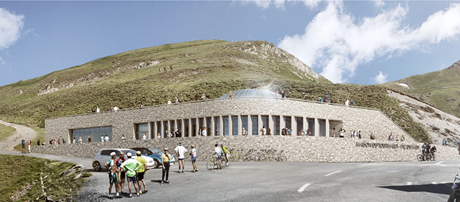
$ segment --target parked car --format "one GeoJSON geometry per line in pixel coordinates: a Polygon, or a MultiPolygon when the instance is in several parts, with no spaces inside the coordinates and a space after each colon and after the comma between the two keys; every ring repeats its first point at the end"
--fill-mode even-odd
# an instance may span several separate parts
{"type": "MultiPolygon", "coordinates": [[[[162,163],[162,161],[161,156],[165,153],[155,148],[130,148],[137,151],[141,151],[141,154],[144,155],[148,156],[154,159],[155,165],[154,163],[154,168],[158,168],[162,163]]],[[[170,164],[171,166],[174,165],[175,161],[175,159],[174,155],[170,154],[172,157],[172,159],[170,159],[170,164]]]]}
{"type": "MultiPolygon", "coordinates": [[[[106,168],[104,166],[106,162],[108,162],[111,158],[109,153],[114,152],[118,155],[116,156],[119,157],[121,151],[125,154],[125,158],[127,158],[126,154],[129,152],[133,155],[133,158],[137,157],[136,156],[136,151],[131,149],[101,149],[94,157],[92,165],[94,171],[99,171],[106,168]]],[[[155,163],[154,159],[148,156],[144,155],[141,156],[145,158],[147,165],[147,169],[149,169],[154,168],[155,164],[155,163]]]]}

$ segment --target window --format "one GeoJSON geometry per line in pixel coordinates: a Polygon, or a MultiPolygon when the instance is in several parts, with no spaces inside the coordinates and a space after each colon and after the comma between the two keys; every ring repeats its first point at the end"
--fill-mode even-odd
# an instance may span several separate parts
{"type": "Polygon", "coordinates": [[[193,118],[192,120],[191,118],[192,132],[191,130],[192,136],[193,137],[195,137],[197,134],[197,122],[195,118],[193,118]]]}
{"type": "Polygon", "coordinates": [[[184,137],[190,137],[189,131],[190,127],[189,121],[190,123],[189,119],[185,119],[184,122],[185,122],[184,125],[185,129],[184,133],[185,131],[184,137]]]}
{"type": "Polygon", "coordinates": [[[216,117],[215,116],[214,121],[215,134],[214,135],[216,136],[220,136],[221,134],[220,135],[221,131],[220,122],[220,117],[216,117]]]}
{"type": "Polygon", "coordinates": [[[307,119],[308,125],[309,130],[311,134],[309,135],[311,136],[315,136],[315,120],[313,119],[307,119]]]}
{"type": "Polygon", "coordinates": [[[319,129],[320,136],[321,136],[325,137],[326,135],[326,120],[322,120],[320,119],[318,120],[319,124],[319,127],[320,131],[319,129]]]}
{"type": "Polygon", "coordinates": [[[73,140],[75,137],[75,141],[77,144],[80,138],[82,139],[82,143],[88,143],[89,139],[88,140],[89,136],[91,138],[91,142],[101,142],[101,136],[103,137],[107,136],[109,139],[109,141],[112,141],[112,126],[108,126],[110,127],[103,127],[87,128],[70,130],[71,137],[71,144],[73,140]]]}
{"type": "Polygon", "coordinates": [[[251,116],[252,120],[252,135],[258,135],[259,128],[258,127],[258,117],[256,114],[255,116],[251,116]]]}
{"type": "Polygon", "coordinates": [[[155,136],[156,132],[155,131],[155,122],[151,122],[150,125],[151,123],[151,131],[152,131],[150,135],[152,135],[150,137],[151,139],[155,139],[156,134],[155,136]]]}
{"type": "MultiPolygon", "coordinates": [[[[297,136],[302,129],[303,131],[303,117],[295,117],[297,127],[297,131],[294,132],[297,132],[297,136]]],[[[300,133],[301,135],[303,134],[301,133],[300,133]]]]}
{"type": "MultiPolygon", "coordinates": [[[[204,118],[200,118],[198,119],[199,121],[199,129],[202,129],[200,130],[199,131],[203,130],[205,126],[204,123],[204,118]]],[[[200,133],[199,135],[201,135],[200,133]]]]}
{"type": "Polygon", "coordinates": [[[223,134],[224,136],[228,136],[229,134],[229,117],[227,116],[223,116],[223,134]]]}
{"type": "Polygon", "coordinates": [[[169,124],[170,132],[169,130],[170,134],[172,134],[172,137],[174,137],[174,133],[176,129],[175,124],[176,121],[174,120],[173,120],[169,121],[170,126],[169,124]]]}
{"type": "Polygon", "coordinates": [[[113,151],[109,150],[103,150],[102,152],[101,150],[101,155],[108,156],[110,156],[110,153],[113,151]]]}
{"type": "Polygon", "coordinates": [[[160,124],[163,122],[158,121],[157,123],[156,121],[157,131],[156,132],[157,138],[161,138],[162,125],[160,124]]]}
{"type": "Polygon", "coordinates": [[[283,117],[285,124],[285,128],[290,129],[292,130],[291,117],[289,116],[283,116],[283,117]]]}
{"type": "Polygon", "coordinates": [[[135,125],[136,137],[137,140],[142,140],[143,136],[144,132],[145,133],[147,137],[145,138],[148,138],[147,133],[148,135],[148,124],[146,123],[144,124],[137,124],[135,125]]]}
{"type": "Polygon", "coordinates": [[[164,133],[163,137],[166,138],[168,137],[169,131],[170,130],[169,127],[168,121],[163,121],[163,128],[164,126],[163,133],[164,133]]]}
{"type": "Polygon", "coordinates": [[[206,132],[207,136],[212,136],[211,132],[212,124],[212,117],[207,117],[206,120],[206,132]]]}
{"type": "Polygon", "coordinates": [[[280,129],[281,131],[280,124],[280,116],[274,116],[272,117],[274,124],[274,129],[273,134],[276,135],[280,135],[280,129]]]}
{"type": "Polygon", "coordinates": [[[232,135],[238,135],[238,116],[232,116],[232,135]]]}
{"type": "Polygon", "coordinates": [[[248,116],[241,116],[242,124],[242,130],[243,132],[243,128],[247,131],[247,135],[249,133],[248,130],[248,116]]]}
{"type": "Polygon", "coordinates": [[[178,120],[177,123],[177,127],[179,134],[177,137],[182,137],[182,121],[184,120],[178,120]]]}

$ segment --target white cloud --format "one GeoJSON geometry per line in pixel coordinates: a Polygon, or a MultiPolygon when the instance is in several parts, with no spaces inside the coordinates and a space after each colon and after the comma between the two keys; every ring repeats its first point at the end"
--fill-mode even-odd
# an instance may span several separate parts
{"type": "Polygon", "coordinates": [[[339,1],[334,1],[328,3],[325,9],[318,13],[308,25],[305,29],[305,33],[301,35],[287,36],[278,44],[279,47],[291,53],[308,65],[318,69],[322,69],[321,75],[336,83],[346,82],[350,78],[354,76],[357,66],[371,61],[376,57],[399,55],[406,51],[417,49],[422,49],[431,44],[435,44],[445,40],[456,39],[460,32],[460,3],[451,4],[447,9],[432,14],[420,27],[414,28],[409,27],[404,21],[409,9],[400,5],[388,10],[383,10],[376,16],[357,19],[352,15],[345,13],[343,2],[339,1]]]}
{"type": "Polygon", "coordinates": [[[376,84],[386,83],[387,81],[387,74],[384,74],[380,71],[378,75],[375,77],[373,79],[376,84]]]}
{"type": "Polygon", "coordinates": [[[376,7],[381,7],[385,5],[386,4],[382,1],[384,0],[373,0],[375,4],[376,7]]]}
{"type": "Polygon", "coordinates": [[[0,9],[0,50],[2,50],[6,49],[17,41],[21,34],[21,30],[23,29],[24,21],[24,15],[17,15],[8,11],[8,10],[1,8],[0,9]]]}

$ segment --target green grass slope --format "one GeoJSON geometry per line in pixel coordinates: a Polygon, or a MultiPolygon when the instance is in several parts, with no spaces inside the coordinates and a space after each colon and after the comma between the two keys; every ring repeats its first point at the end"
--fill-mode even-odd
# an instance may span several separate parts
{"type": "Polygon", "coordinates": [[[16,130],[16,129],[10,126],[5,126],[7,125],[0,124],[0,142],[4,140],[13,135],[16,130]]]}
{"type": "Polygon", "coordinates": [[[348,97],[356,101],[358,106],[379,108],[410,134],[420,140],[427,140],[428,136],[425,130],[412,120],[405,109],[399,107],[397,101],[387,95],[383,86],[365,86],[341,84],[334,84],[317,74],[293,56],[269,43],[261,41],[239,42],[230,42],[215,40],[204,40],[159,46],[130,51],[92,61],[82,65],[51,73],[37,78],[0,87],[0,94],[7,95],[0,97],[0,119],[7,121],[31,126],[44,127],[44,118],[51,117],[88,113],[98,105],[102,110],[108,107],[115,105],[122,108],[130,108],[137,107],[140,101],[146,106],[163,104],[177,96],[181,102],[194,100],[196,93],[206,93],[208,98],[217,98],[233,90],[252,88],[265,88],[274,91],[284,90],[289,97],[296,98],[301,98],[301,93],[306,93],[308,99],[316,100],[320,96],[327,94],[336,102],[342,102],[348,97]],[[59,91],[44,94],[40,94],[55,89],[59,91]],[[173,65],[173,71],[169,70],[169,65],[173,65]],[[168,71],[162,71],[166,66],[168,71]],[[22,94],[16,93],[22,89],[22,94]]]}
{"type": "Polygon", "coordinates": [[[449,67],[442,70],[421,75],[415,75],[396,81],[384,84],[386,86],[392,89],[406,93],[418,98],[423,101],[427,102],[446,112],[454,115],[460,118],[460,60],[449,67]],[[408,88],[397,84],[402,83],[406,84],[410,87],[408,88]]]}

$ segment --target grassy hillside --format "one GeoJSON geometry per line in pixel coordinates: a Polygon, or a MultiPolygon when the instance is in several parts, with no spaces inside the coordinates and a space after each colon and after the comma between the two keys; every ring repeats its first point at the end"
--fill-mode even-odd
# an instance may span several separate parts
{"type": "Polygon", "coordinates": [[[336,102],[342,102],[348,97],[354,99],[359,106],[379,108],[414,137],[421,140],[427,140],[428,136],[425,130],[412,120],[405,109],[399,107],[397,101],[389,97],[383,87],[339,84],[334,84],[315,73],[293,56],[269,43],[260,41],[242,42],[229,42],[214,40],[206,40],[174,44],[170,44],[126,52],[92,61],[82,65],[51,73],[41,77],[0,87],[0,94],[8,96],[0,97],[0,119],[11,122],[32,126],[44,127],[44,118],[51,117],[87,113],[98,105],[102,110],[113,105],[123,108],[137,107],[140,101],[146,106],[166,103],[169,99],[173,100],[176,95],[181,102],[193,100],[196,93],[206,93],[209,98],[217,98],[233,90],[252,88],[268,88],[273,91],[284,90],[289,97],[300,98],[302,92],[306,93],[308,99],[316,100],[319,96],[323,97],[326,93],[336,102]],[[169,65],[173,65],[173,71],[169,70],[169,65]],[[16,93],[22,89],[22,94],[16,93]],[[167,72],[163,71],[166,66],[167,72]]]}
{"type": "Polygon", "coordinates": [[[433,105],[460,118],[460,61],[445,69],[421,75],[415,75],[396,81],[384,84],[387,87],[409,94],[433,105]],[[409,88],[399,85],[401,83],[409,86],[409,88]]]}
{"type": "Polygon", "coordinates": [[[6,139],[12,135],[13,135],[16,130],[16,129],[10,126],[5,126],[7,125],[0,124],[0,142],[6,139]]]}

